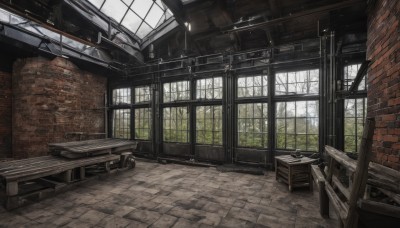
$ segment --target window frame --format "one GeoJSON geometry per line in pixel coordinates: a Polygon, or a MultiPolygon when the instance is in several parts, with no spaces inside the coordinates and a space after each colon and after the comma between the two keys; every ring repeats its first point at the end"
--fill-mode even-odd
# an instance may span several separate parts
{"type": "Polygon", "coordinates": [[[202,145],[217,146],[221,146],[225,143],[223,142],[224,138],[224,134],[223,113],[223,105],[221,104],[211,104],[213,105],[207,104],[203,104],[195,106],[195,111],[196,115],[195,120],[195,130],[194,128],[195,134],[195,145],[202,145]],[[212,116],[211,121],[212,129],[207,131],[208,130],[198,130],[198,109],[200,108],[204,108],[204,114],[203,118],[204,122],[204,126],[206,126],[206,111],[205,107],[209,107],[212,108],[212,116]],[[205,136],[203,141],[201,142],[198,141],[198,133],[199,131],[203,131],[206,135],[206,132],[212,132],[212,143],[206,143],[206,141],[205,136]],[[216,120],[215,115],[215,111],[217,107],[220,108],[220,130],[215,130],[216,124],[215,125],[216,120]],[[219,133],[221,138],[220,139],[220,144],[216,139],[214,134],[219,133]]]}

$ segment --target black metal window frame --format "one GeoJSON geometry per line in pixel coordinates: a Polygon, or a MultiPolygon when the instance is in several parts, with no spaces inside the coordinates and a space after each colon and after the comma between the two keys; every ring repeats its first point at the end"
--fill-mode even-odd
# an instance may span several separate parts
{"type": "Polygon", "coordinates": [[[237,98],[241,98],[260,97],[268,97],[268,76],[264,74],[255,74],[253,75],[248,75],[242,76],[242,75],[237,77],[237,98]],[[259,78],[259,83],[257,86],[256,82],[256,78],[259,78]],[[257,90],[258,90],[260,95],[255,95],[257,90]],[[243,86],[240,84],[244,84],[243,86]]]}
{"type": "Polygon", "coordinates": [[[124,87],[122,88],[117,88],[112,90],[112,105],[128,105],[132,104],[132,98],[131,93],[132,95],[132,89],[129,87],[124,87]],[[125,101],[127,102],[124,102],[125,101]]]}
{"type": "Polygon", "coordinates": [[[196,108],[196,130],[195,128],[196,136],[196,144],[207,145],[223,145],[223,105],[197,105],[196,108]],[[206,137],[207,133],[211,133],[211,141],[208,141],[206,137]],[[211,109],[210,116],[207,116],[207,108],[211,109]],[[216,110],[218,108],[220,113],[216,115],[216,110]],[[203,124],[199,124],[201,119],[203,119],[203,124]],[[200,135],[204,135],[201,141],[200,135]],[[201,112],[200,108],[203,108],[203,111],[201,112]]]}
{"type": "Polygon", "coordinates": [[[244,102],[236,104],[237,110],[237,119],[236,117],[237,125],[236,123],[237,131],[237,141],[236,146],[242,148],[250,148],[269,149],[269,142],[268,138],[269,136],[268,132],[269,128],[268,117],[268,102],[244,102]],[[255,115],[256,111],[254,110],[259,106],[261,107],[260,116],[255,115]],[[259,128],[258,132],[255,130],[256,122],[258,122],[259,128]],[[241,114],[241,107],[245,107],[244,115],[241,114]],[[249,112],[248,110],[250,106],[253,111],[249,112]],[[259,145],[255,141],[259,138],[259,145]],[[251,113],[250,117],[246,114],[251,113]],[[260,137],[255,137],[257,134],[260,137]],[[244,135],[244,140],[242,139],[244,135]]]}
{"type": "Polygon", "coordinates": [[[282,101],[276,102],[275,111],[275,128],[276,146],[275,146],[277,150],[292,150],[299,149],[303,151],[312,152],[319,152],[319,100],[300,100],[298,101],[282,101]],[[309,107],[309,102],[315,102],[315,114],[310,114],[309,107]],[[302,113],[298,115],[298,103],[305,102],[305,106],[302,113]],[[294,113],[289,115],[288,114],[288,103],[294,103],[294,113]],[[278,114],[279,110],[278,106],[284,104],[283,117],[278,114]],[[311,136],[316,143],[314,149],[310,144],[310,140],[311,136]],[[302,137],[305,142],[305,147],[300,147],[300,140],[302,137]],[[284,136],[284,145],[285,146],[281,147],[282,143],[280,141],[281,137],[279,136],[284,136]],[[317,127],[311,132],[313,123],[317,122],[317,127]],[[291,147],[288,143],[290,137],[293,142],[291,147]],[[289,133],[288,127],[289,123],[293,127],[289,133]],[[283,124],[283,132],[281,127],[283,124]],[[313,150],[310,150],[311,147],[313,150]]]}
{"type": "Polygon", "coordinates": [[[162,85],[163,97],[163,103],[171,103],[183,101],[190,101],[191,99],[191,81],[189,80],[178,80],[180,81],[165,82],[164,81],[162,85]],[[184,85],[184,89],[180,90],[179,85],[184,85]],[[175,87],[176,91],[172,91],[173,87],[175,87]],[[167,88],[169,89],[167,91],[166,87],[167,88]]]}
{"type": "Polygon", "coordinates": [[[143,86],[138,86],[134,87],[134,94],[133,99],[134,97],[134,103],[136,104],[143,103],[147,103],[151,102],[151,86],[147,85],[143,86]]]}
{"type": "Polygon", "coordinates": [[[190,143],[190,137],[191,133],[190,122],[191,120],[188,106],[168,106],[162,108],[162,114],[163,118],[162,131],[163,137],[162,139],[164,143],[190,143]],[[178,111],[180,108],[182,111],[181,116],[178,116],[178,111]],[[186,122],[186,128],[181,128],[184,126],[183,122],[186,122]],[[166,115],[166,110],[169,110],[169,116],[166,115]],[[172,137],[172,133],[174,133],[176,137],[172,137]],[[173,115],[173,110],[175,110],[175,115],[173,115]],[[167,124],[170,126],[166,129],[167,124]],[[173,125],[173,120],[175,122],[173,125]],[[186,116],[186,118],[182,117],[186,116]]]}
{"type": "Polygon", "coordinates": [[[319,69],[313,69],[307,69],[291,71],[280,71],[275,73],[275,96],[294,95],[319,95],[319,85],[320,87],[319,78],[319,69]],[[299,93],[297,90],[300,85],[301,88],[301,85],[305,86],[305,92],[299,93]],[[302,81],[300,75],[304,73],[306,74],[302,81]],[[317,72],[317,75],[311,76],[311,72],[317,72]],[[284,87],[286,91],[281,91],[279,88],[284,87]],[[292,91],[294,86],[295,91],[292,91]],[[280,80],[282,77],[284,81],[280,80]]]}
{"type": "Polygon", "coordinates": [[[359,143],[360,144],[366,117],[367,113],[367,97],[363,97],[359,98],[348,98],[344,100],[344,152],[350,152],[354,153],[358,152],[359,143]],[[355,102],[352,110],[354,114],[349,116],[348,114],[349,110],[348,106],[351,101],[355,102]],[[348,142],[353,137],[354,143],[351,150],[348,150],[349,147],[348,142]],[[351,130],[353,134],[348,134],[351,130]],[[351,119],[352,123],[348,123],[351,119]]]}
{"type": "Polygon", "coordinates": [[[113,128],[112,131],[112,135],[114,138],[118,138],[131,139],[131,109],[127,108],[119,108],[117,109],[113,109],[112,116],[112,124],[113,128]]]}
{"type": "MultiPolygon", "coordinates": [[[[343,82],[344,90],[347,91],[349,90],[356,77],[360,67],[361,67],[362,63],[360,62],[351,62],[353,63],[348,63],[344,65],[343,70],[343,82]],[[355,68],[353,72],[350,73],[349,67],[350,68],[355,68]]],[[[366,91],[367,89],[367,75],[365,75],[359,85],[357,89],[359,91],[366,91]]]]}
{"type": "Polygon", "coordinates": [[[224,77],[221,76],[217,77],[212,77],[200,78],[195,80],[196,86],[196,100],[221,100],[223,97],[223,78],[224,77]],[[207,96],[211,93],[211,97],[207,96]],[[209,86],[211,87],[206,87],[209,86]]]}
{"type": "Polygon", "coordinates": [[[151,107],[138,107],[133,109],[134,111],[134,139],[143,140],[151,140],[151,136],[152,128],[151,130],[152,124],[152,112],[151,107]]]}

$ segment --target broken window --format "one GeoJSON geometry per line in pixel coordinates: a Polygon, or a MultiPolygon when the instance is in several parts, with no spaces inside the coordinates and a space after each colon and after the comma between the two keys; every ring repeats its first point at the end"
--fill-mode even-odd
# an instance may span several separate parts
{"type": "Polygon", "coordinates": [[[187,107],[167,107],[163,109],[163,136],[164,142],[176,142],[189,143],[189,116],[187,107]]]}
{"type": "Polygon", "coordinates": [[[130,130],[131,110],[129,109],[117,109],[113,110],[113,138],[119,138],[130,139],[130,130]]]}
{"type": "Polygon", "coordinates": [[[267,76],[262,76],[258,75],[260,76],[253,76],[239,77],[238,80],[238,84],[237,88],[238,94],[239,99],[241,97],[254,97],[267,96],[268,94],[268,83],[267,76]]]}
{"type": "Polygon", "coordinates": [[[277,73],[275,79],[275,95],[286,95],[309,94],[319,94],[319,72],[318,68],[313,70],[309,70],[290,72],[285,72],[277,73]]]}
{"type": "Polygon", "coordinates": [[[163,90],[164,88],[163,94],[164,92],[164,103],[177,101],[188,100],[190,99],[190,90],[189,81],[180,81],[178,82],[164,83],[163,90]]]}
{"type": "Polygon", "coordinates": [[[214,106],[200,106],[196,108],[196,143],[200,144],[217,145],[222,145],[222,105],[216,105],[214,106]]]}
{"type": "Polygon", "coordinates": [[[214,78],[200,79],[196,81],[196,98],[199,99],[222,99],[223,93],[223,88],[222,90],[223,85],[222,81],[222,77],[218,77],[214,78]]]}
{"type": "Polygon", "coordinates": [[[360,98],[356,99],[345,99],[344,116],[344,152],[357,152],[360,144],[364,126],[365,122],[367,107],[367,98],[360,98]]]}
{"type": "Polygon", "coordinates": [[[134,99],[135,99],[135,103],[138,103],[149,102],[151,98],[150,87],[151,86],[142,86],[140,87],[135,87],[135,91],[134,89],[135,94],[134,99]]]}
{"type": "Polygon", "coordinates": [[[299,149],[303,151],[311,151],[315,152],[318,151],[319,119],[319,105],[318,101],[297,101],[293,102],[278,102],[276,105],[276,149],[288,149],[292,150],[299,149]]]}
{"type": "Polygon", "coordinates": [[[115,89],[113,90],[112,99],[112,104],[115,105],[127,104],[131,104],[131,89],[129,88],[123,88],[119,89],[115,89]]]}
{"type": "Polygon", "coordinates": [[[136,108],[134,111],[135,115],[134,116],[135,127],[134,125],[135,131],[134,138],[136,139],[149,140],[151,137],[151,108],[136,108]]]}
{"type": "Polygon", "coordinates": [[[243,147],[268,148],[268,103],[248,103],[246,104],[238,104],[238,117],[237,121],[238,135],[238,146],[243,147]]]}

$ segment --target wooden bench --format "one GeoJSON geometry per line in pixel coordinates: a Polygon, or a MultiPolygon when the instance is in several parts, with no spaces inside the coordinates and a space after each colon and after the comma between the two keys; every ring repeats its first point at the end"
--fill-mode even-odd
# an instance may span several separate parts
{"type": "Polygon", "coordinates": [[[391,169],[375,163],[370,162],[372,139],[374,128],[374,121],[371,119],[367,119],[358,156],[358,160],[354,160],[349,157],[343,152],[329,146],[325,146],[325,152],[329,159],[329,163],[326,172],[322,170],[317,166],[312,166],[312,173],[314,181],[318,187],[320,203],[320,214],[325,217],[329,217],[329,205],[331,204],[339,216],[342,226],[350,228],[358,226],[358,222],[366,219],[358,215],[362,212],[367,210],[371,215],[381,215],[386,216],[384,220],[391,218],[398,222],[400,218],[400,207],[390,205],[373,201],[369,199],[369,188],[376,187],[400,205],[400,172],[391,169]]]}
{"type": "Polygon", "coordinates": [[[6,209],[12,209],[18,207],[26,203],[32,198],[39,199],[44,197],[44,195],[49,195],[48,193],[57,191],[60,187],[65,186],[73,182],[81,181],[86,179],[86,169],[89,167],[96,167],[103,170],[106,173],[110,172],[112,166],[116,167],[120,166],[120,155],[103,155],[101,156],[89,157],[71,160],[66,158],[51,156],[46,156],[31,158],[0,163],[0,178],[1,182],[4,187],[6,209]],[[33,188],[33,184],[38,185],[33,188]]]}
{"type": "Polygon", "coordinates": [[[52,143],[48,144],[50,151],[53,155],[59,155],[70,158],[76,158],[102,154],[113,154],[111,153],[118,154],[128,151],[133,152],[137,146],[137,142],[129,140],[123,139],[114,139],[108,138],[110,139],[99,139],[93,140],[77,141],[61,143],[52,143]]]}

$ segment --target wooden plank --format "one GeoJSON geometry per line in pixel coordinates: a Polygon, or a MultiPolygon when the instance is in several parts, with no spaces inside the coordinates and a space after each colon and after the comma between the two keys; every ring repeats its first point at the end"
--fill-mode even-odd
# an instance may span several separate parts
{"type": "Polygon", "coordinates": [[[400,172],[385,166],[372,162],[371,162],[369,166],[369,173],[373,176],[377,174],[379,174],[388,178],[399,181],[400,183],[400,172]]]}
{"type": "Polygon", "coordinates": [[[373,213],[379,214],[396,218],[400,218],[400,207],[387,204],[379,202],[372,201],[370,200],[365,200],[361,199],[359,200],[358,201],[358,207],[362,210],[364,210],[373,213]]]}
{"type": "Polygon", "coordinates": [[[319,167],[316,165],[311,165],[311,171],[313,178],[314,176],[314,180],[315,180],[317,185],[319,185],[321,183],[325,183],[325,178],[319,167]]]}
{"type": "Polygon", "coordinates": [[[388,190],[389,190],[397,194],[400,193],[400,185],[392,182],[391,180],[383,179],[368,179],[367,182],[370,185],[378,188],[382,188],[388,190]]]}
{"type": "Polygon", "coordinates": [[[18,182],[9,182],[7,183],[6,184],[6,195],[9,196],[13,196],[18,195],[18,182]]]}
{"type": "Polygon", "coordinates": [[[357,161],[352,159],[345,154],[345,153],[330,146],[326,145],[325,148],[325,150],[330,157],[334,159],[335,159],[335,161],[346,167],[349,171],[353,172],[356,170],[357,162],[357,161]]]}
{"type": "Polygon", "coordinates": [[[378,188],[380,191],[392,199],[398,204],[400,204],[400,194],[397,194],[382,188],[378,188]]]}
{"type": "Polygon", "coordinates": [[[334,191],[332,187],[328,184],[326,184],[325,187],[325,189],[329,199],[333,206],[335,210],[338,214],[342,221],[344,221],[347,219],[348,211],[348,205],[340,200],[334,191]]]}
{"type": "Polygon", "coordinates": [[[346,198],[348,200],[350,197],[350,190],[341,183],[339,179],[335,176],[334,177],[333,175],[332,182],[340,191],[346,198]]]}
{"type": "Polygon", "coordinates": [[[353,183],[350,193],[350,196],[348,202],[349,206],[348,215],[346,220],[344,224],[346,228],[357,227],[358,221],[357,203],[358,199],[362,198],[364,193],[367,181],[368,175],[368,169],[371,156],[372,138],[374,131],[375,126],[375,122],[373,118],[368,118],[366,121],[360,146],[356,169],[354,174],[353,183]]]}

